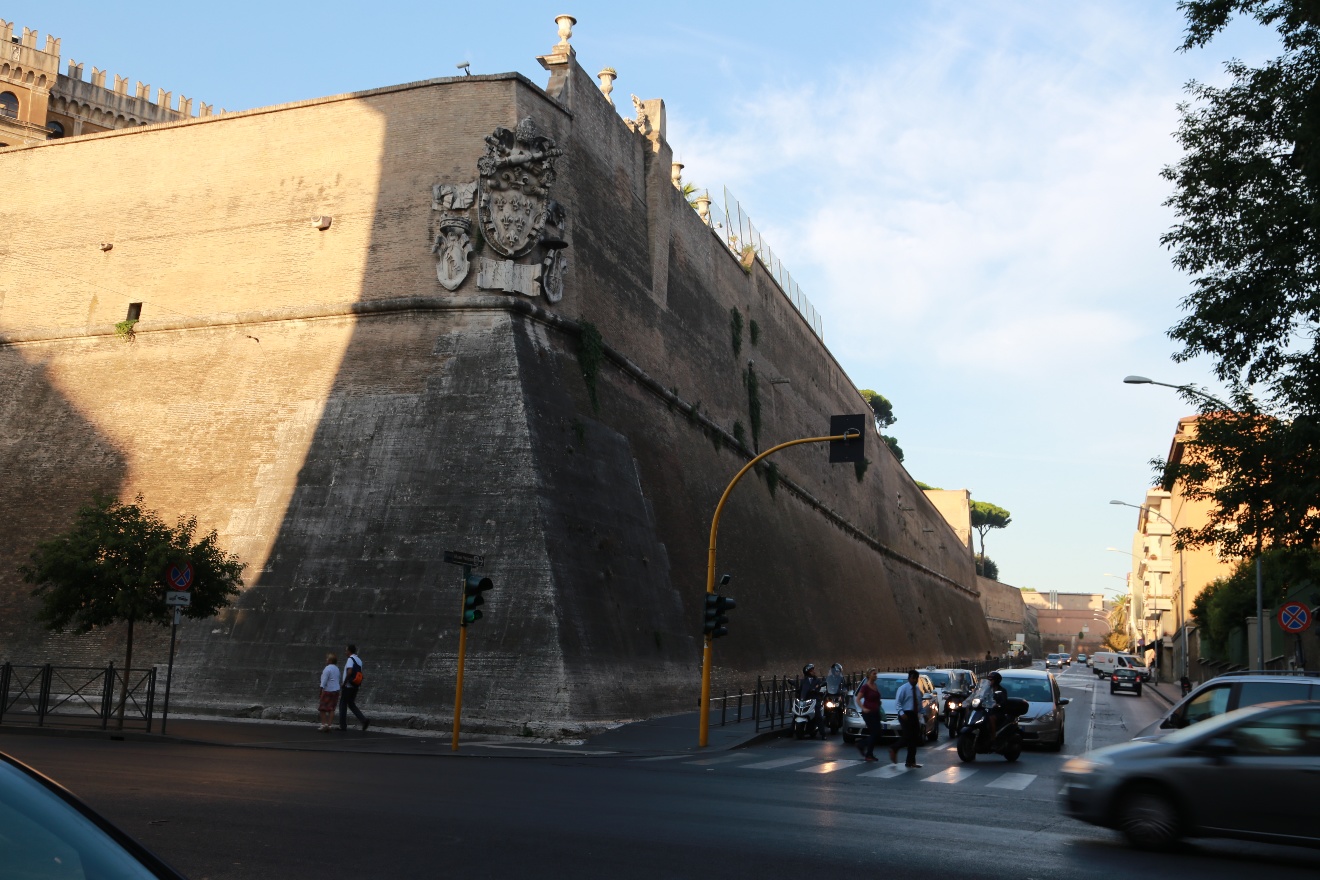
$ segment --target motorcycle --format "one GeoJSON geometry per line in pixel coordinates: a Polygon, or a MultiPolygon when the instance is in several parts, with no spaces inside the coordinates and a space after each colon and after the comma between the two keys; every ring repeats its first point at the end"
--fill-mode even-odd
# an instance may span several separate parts
{"type": "Polygon", "coordinates": [[[1002,754],[1008,762],[1015,762],[1020,756],[1023,745],[1023,737],[1017,719],[1029,710],[1030,706],[1025,700],[1009,698],[1004,705],[1004,719],[992,737],[990,721],[988,698],[976,694],[965,708],[968,712],[967,722],[960,731],[957,742],[957,752],[961,762],[974,762],[978,754],[1002,754]]]}
{"type": "Polygon", "coordinates": [[[846,698],[843,693],[831,694],[827,693],[824,698],[823,708],[824,722],[828,727],[830,736],[837,733],[843,725],[844,705],[846,698]]]}
{"type": "Polygon", "coordinates": [[[962,727],[964,714],[964,704],[969,696],[964,692],[951,692],[946,696],[943,722],[947,728],[950,740],[957,737],[962,727]]]}

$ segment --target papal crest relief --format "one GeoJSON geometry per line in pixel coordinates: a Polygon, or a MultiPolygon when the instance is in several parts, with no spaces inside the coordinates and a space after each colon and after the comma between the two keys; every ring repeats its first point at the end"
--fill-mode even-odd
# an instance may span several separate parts
{"type": "Polygon", "coordinates": [[[550,138],[540,133],[531,119],[524,118],[514,131],[501,127],[485,138],[486,152],[477,162],[480,177],[474,184],[437,184],[433,189],[433,209],[440,212],[439,233],[431,250],[437,255],[437,278],[449,290],[457,290],[469,273],[471,252],[487,245],[502,260],[480,257],[477,288],[531,296],[544,295],[551,304],[562,299],[564,274],[569,265],[562,251],[567,248],[567,217],[563,207],[548,196],[555,177],[554,160],[563,154],[550,138]],[[468,213],[475,200],[481,237],[474,243],[471,237],[472,222],[468,213]]]}

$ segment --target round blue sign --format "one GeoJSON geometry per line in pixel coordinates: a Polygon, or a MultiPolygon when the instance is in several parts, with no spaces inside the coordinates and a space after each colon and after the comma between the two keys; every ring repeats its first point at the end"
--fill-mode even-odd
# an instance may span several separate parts
{"type": "Polygon", "coordinates": [[[189,562],[171,564],[167,571],[167,583],[170,588],[176,591],[187,591],[191,586],[193,579],[193,570],[189,562]]]}

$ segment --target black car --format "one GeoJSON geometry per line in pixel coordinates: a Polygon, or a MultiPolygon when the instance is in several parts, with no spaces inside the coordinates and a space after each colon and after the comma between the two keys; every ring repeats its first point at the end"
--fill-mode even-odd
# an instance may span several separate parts
{"type": "Polygon", "coordinates": [[[97,878],[101,880],[186,880],[178,872],[51,779],[19,761],[0,752],[0,875],[35,880],[77,877],[97,878]]]}
{"type": "Polygon", "coordinates": [[[1137,671],[1129,668],[1118,668],[1113,671],[1110,678],[1110,693],[1114,694],[1122,691],[1135,693],[1139,698],[1142,694],[1143,681],[1141,677],[1137,671]]]}

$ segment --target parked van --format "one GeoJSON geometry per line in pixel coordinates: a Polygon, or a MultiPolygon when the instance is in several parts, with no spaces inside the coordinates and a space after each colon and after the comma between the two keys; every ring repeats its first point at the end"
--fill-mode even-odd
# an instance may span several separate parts
{"type": "Polygon", "coordinates": [[[1128,668],[1135,670],[1143,680],[1148,680],[1149,671],[1142,662],[1131,655],[1113,652],[1097,652],[1092,655],[1091,669],[1099,677],[1111,676],[1115,669],[1128,668]]]}

